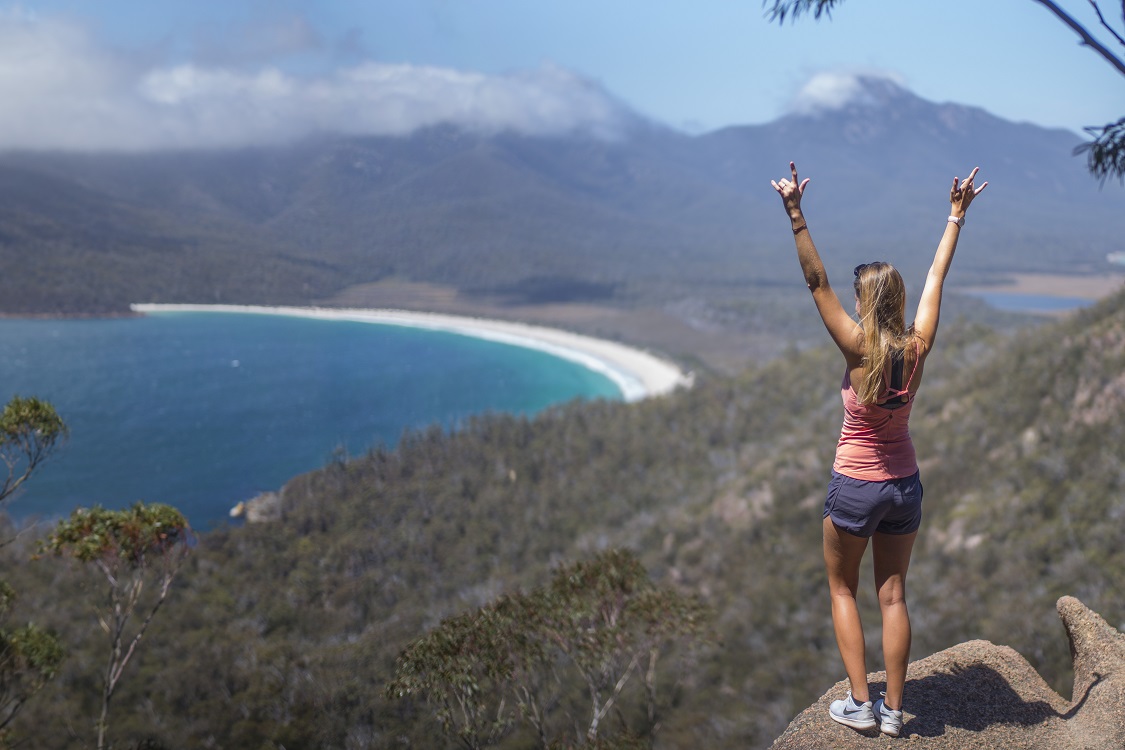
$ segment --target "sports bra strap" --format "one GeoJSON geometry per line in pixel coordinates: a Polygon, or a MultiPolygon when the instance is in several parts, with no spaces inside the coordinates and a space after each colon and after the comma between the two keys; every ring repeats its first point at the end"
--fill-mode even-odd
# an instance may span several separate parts
{"type": "Polygon", "coordinates": [[[909,388],[917,369],[919,361],[917,340],[915,346],[915,360],[913,368],[904,386],[902,381],[904,366],[903,352],[896,352],[892,355],[890,379],[887,388],[888,399],[878,405],[893,410],[910,402],[909,388]]]}
{"type": "Polygon", "coordinates": [[[893,352],[891,362],[891,369],[890,378],[888,386],[888,392],[897,395],[901,395],[904,364],[901,352],[893,352]]]}

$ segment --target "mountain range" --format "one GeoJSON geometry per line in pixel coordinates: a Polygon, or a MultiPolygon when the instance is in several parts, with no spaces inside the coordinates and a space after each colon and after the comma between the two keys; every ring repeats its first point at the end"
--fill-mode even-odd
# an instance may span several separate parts
{"type": "Polygon", "coordinates": [[[707,300],[738,298],[749,288],[800,283],[788,256],[792,239],[768,180],[785,175],[791,158],[811,181],[805,209],[831,272],[883,255],[908,270],[925,269],[945,218],[946,185],[978,164],[991,187],[969,217],[972,236],[957,265],[988,280],[1014,271],[1102,272],[1125,231],[1121,185],[1098,185],[1071,151],[1081,140],[1071,132],[1005,121],[977,108],[928,102],[886,79],[864,78],[856,95],[841,107],[789,114],[775,121],[691,136],[633,117],[622,135],[612,140],[589,134],[549,137],[477,133],[442,125],[399,137],[349,137],[325,135],[282,147],[121,154],[9,152],[0,156],[0,309],[8,314],[122,312],[133,302],[306,303],[329,299],[351,286],[391,279],[446,285],[464,293],[526,303],[591,300],[628,307],[641,301],[694,295],[707,300]]]}

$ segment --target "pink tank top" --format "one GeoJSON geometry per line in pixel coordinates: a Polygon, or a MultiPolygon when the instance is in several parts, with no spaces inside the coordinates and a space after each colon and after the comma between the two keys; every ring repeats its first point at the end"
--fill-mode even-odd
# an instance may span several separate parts
{"type": "MultiPolygon", "coordinates": [[[[911,476],[918,470],[915,452],[909,433],[908,422],[913,403],[912,394],[905,404],[891,410],[877,404],[861,405],[850,381],[850,371],[845,371],[841,392],[844,408],[844,418],[833,467],[837,473],[859,480],[880,481],[911,476]]],[[[903,388],[899,390],[887,388],[886,397],[892,399],[908,394],[910,384],[917,369],[917,356],[914,369],[903,388]]]]}

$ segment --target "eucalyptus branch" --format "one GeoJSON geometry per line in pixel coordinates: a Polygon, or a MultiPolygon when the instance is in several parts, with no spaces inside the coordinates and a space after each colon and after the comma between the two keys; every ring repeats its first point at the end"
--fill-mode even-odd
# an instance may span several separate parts
{"type": "Polygon", "coordinates": [[[1116,56],[1095,38],[1080,24],[1051,0],[1034,0],[1047,8],[1065,24],[1071,28],[1082,40],[1082,44],[1091,48],[1097,52],[1108,62],[1121,73],[1125,76],[1125,62],[1116,56]]]}
{"type": "Polygon", "coordinates": [[[650,725],[655,726],[656,720],[657,705],[656,682],[656,667],[659,654],[659,650],[655,647],[650,649],[648,669],[645,678],[646,695],[648,700],[648,716],[650,725]]]}
{"type": "Polygon", "coordinates": [[[118,584],[117,579],[112,570],[104,560],[98,559],[94,561],[95,565],[103,574],[105,576],[111,587],[111,591],[116,592],[118,584]]]}
{"type": "Polygon", "coordinates": [[[33,466],[30,462],[26,471],[17,478],[13,479],[15,475],[14,464],[8,460],[8,477],[0,491],[0,498],[5,498],[14,493],[29,477],[38,462],[33,466]]]}
{"type": "Polygon", "coordinates": [[[166,599],[172,580],[172,575],[165,575],[159,598],[147,615],[131,642],[125,654],[121,659],[115,673],[112,676],[110,685],[111,693],[115,689],[116,685],[152,620],[166,599]]]}
{"type": "Polygon", "coordinates": [[[623,690],[631,675],[638,665],[638,660],[639,656],[635,652],[628,666],[615,685],[612,693],[601,707],[595,706],[595,714],[587,733],[588,739],[593,739],[597,737],[598,726],[601,720],[613,707],[617,698],[623,690]]]}
{"type": "Polygon", "coordinates": [[[1090,172],[1104,183],[1108,177],[1115,175],[1125,180],[1125,117],[1116,122],[1100,127],[1089,127],[1084,130],[1095,139],[1074,148],[1075,155],[1086,153],[1087,157],[1087,165],[1090,172]]]}
{"type": "Polygon", "coordinates": [[[7,467],[7,476],[0,490],[0,498],[6,498],[15,489],[10,489],[15,475],[15,471],[16,461],[14,457],[4,454],[3,459],[7,467]]]}
{"type": "MultiPolygon", "coordinates": [[[[456,699],[462,714],[463,726],[468,727],[472,726],[469,717],[469,711],[466,703],[466,699],[463,693],[457,692],[456,699]]],[[[475,747],[462,732],[459,737],[469,750],[475,750],[475,747]]]]}
{"type": "MultiPolygon", "coordinates": [[[[1098,5],[1094,0],[1088,0],[1089,3],[1093,8],[1098,17],[1101,24],[1117,41],[1121,45],[1125,46],[1125,41],[1112,26],[1109,25],[1104,18],[1098,5]]],[[[1125,8],[1125,2],[1123,2],[1123,8],[1125,8]]]]}
{"type": "Polygon", "coordinates": [[[13,700],[12,706],[8,710],[7,716],[0,722],[0,728],[4,727],[12,721],[26,701],[26,697],[18,697],[13,700]]]}
{"type": "Polygon", "coordinates": [[[541,746],[545,750],[550,746],[546,734],[543,713],[539,706],[535,693],[525,685],[521,684],[516,686],[516,691],[518,704],[532,725],[535,730],[541,746]]]}
{"type": "MultiPolygon", "coordinates": [[[[822,14],[831,18],[831,11],[833,6],[843,0],[773,0],[773,6],[766,12],[770,21],[777,20],[782,25],[789,14],[795,21],[802,13],[812,12],[815,19],[819,20],[822,14]]],[[[770,0],[763,0],[764,7],[770,0]]]]}
{"type": "Polygon", "coordinates": [[[15,535],[8,539],[4,539],[0,540],[0,549],[1,549],[17,541],[22,537],[30,533],[33,533],[37,528],[33,525],[28,525],[23,528],[16,531],[15,535]]]}

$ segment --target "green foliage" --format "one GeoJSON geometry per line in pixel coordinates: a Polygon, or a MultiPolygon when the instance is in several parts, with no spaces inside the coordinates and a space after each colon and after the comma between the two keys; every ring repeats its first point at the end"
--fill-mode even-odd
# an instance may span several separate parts
{"type": "Polygon", "coordinates": [[[533,643],[526,637],[522,619],[523,601],[504,598],[493,605],[474,612],[448,618],[437,628],[410,645],[399,658],[394,679],[387,687],[388,696],[402,698],[413,695],[425,695],[435,707],[435,717],[446,734],[473,749],[493,744],[510,728],[516,719],[512,706],[506,706],[508,683],[519,669],[534,659],[533,643]]]}
{"type": "Polygon", "coordinates": [[[26,481],[42,462],[48,458],[67,436],[67,428],[50,403],[36,398],[22,398],[16,395],[6,404],[0,416],[0,458],[5,464],[7,472],[0,490],[0,502],[7,498],[26,481]]]}
{"type": "Polygon", "coordinates": [[[5,675],[0,691],[9,695],[15,692],[26,692],[11,689],[10,673],[15,672],[25,673],[22,679],[28,680],[36,686],[29,692],[34,692],[48,680],[53,678],[64,655],[64,651],[54,636],[33,625],[29,624],[11,631],[0,631],[0,638],[4,642],[0,646],[0,669],[5,675]]]}
{"type": "MultiPolygon", "coordinates": [[[[772,5],[767,13],[770,20],[776,20],[783,24],[787,16],[791,17],[794,21],[803,14],[812,13],[815,19],[819,20],[822,14],[831,17],[831,9],[843,0],[772,0],[772,5]]],[[[763,0],[763,6],[769,5],[771,0],[763,0]]]]}
{"type": "MultiPolygon", "coordinates": [[[[7,727],[26,702],[54,678],[65,655],[64,649],[55,635],[34,624],[30,623],[14,629],[0,626],[0,747],[6,747],[7,727]]],[[[15,590],[4,581],[0,581],[0,622],[5,618],[16,598],[15,590]]]]}
{"type": "Polygon", "coordinates": [[[92,509],[78,508],[70,516],[59,523],[54,532],[42,546],[43,551],[72,557],[82,563],[102,562],[112,567],[123,566],[136,569],[144,566],[151,558],[162,556],[188,542],[191,532],[185,517],[176,509],[168,505],[137,503],[125,510],[111,510],[96,506],[92,509]]]}
{"type": "Polygon", "coordinates": [[[598,743],[600,723],[615,705],[630,679],[639,672],[645,687],[647,731],[653,731],[656,721],[656,668],[659,652],[680,638],[700,634],[707,612],[699,602],[670,588],[654,586],[636,555],[624,550],[610,550],[588,561],[559,568],[548,585],[526,594],[505,595],[478,610],[449,618],[410,645],[397,659],[395,677],[387,687],[388,696],[400,698],[423,693],[435,706],[435,717],[447,735],[474,749],[495,744],[517,719],[509,700],[532,726],[542,748],[558,745],[560,732],[550,714],[560,696],[544,694],[550,683],[558,684],[556,671],[561,661],[575,667],[590,698],[584,747],[606,747],[598,743]]]}
{"type": "MultiPolygon", "coordinates": [[[[17,600],[16,590],[6,581],[0,580],[0,747],[6,747],[10,738],[9,725],[26,702],[54,678],[65,654],[59,639],[52,633],[32,623],[12,629],[3,625],[17,600]]],[[[67,435],[67,428],[50,403],[34,398],[13,397],[5,406],[0,416],[0,457],[7,470],[0,491],[0,504],[12,495],[54,451],[67,435]]]]}
{"type": "Polygon", "coordinates": [[[23,703],[54,677],[65,655],[65,651],[55,635],[33,624],[29,624],[12,630],[0,629],[0,708],[0,729],[7,725],[23,703]]]}
{"type": "Polygon", "coordinates": [[[1125,182],[1125,117],[1116,122],[1100,127],[1089,127],[1085,130],[1093,137],[1092,141],[1079,145],[1075,150],[1075,154],[1086,153],[1089,171],[1104,182],[1107,178],[1115,176],[1125,182]]]}

